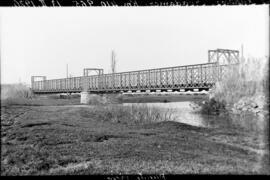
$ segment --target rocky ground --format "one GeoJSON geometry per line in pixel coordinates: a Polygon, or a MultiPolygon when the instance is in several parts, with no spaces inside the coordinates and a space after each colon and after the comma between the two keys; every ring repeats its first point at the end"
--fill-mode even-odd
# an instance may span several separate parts
{"type": "Polygon", "coordinates": [[[261,95],[256,95],[258,96],[248,97],[244,97],[242,98],[231,107],[232,112],[238,114],[242,112],[251,112],[255,114],[262,114],[268,112],[267,106],[266,103],[267,100],[265,96],[261,95]]]}

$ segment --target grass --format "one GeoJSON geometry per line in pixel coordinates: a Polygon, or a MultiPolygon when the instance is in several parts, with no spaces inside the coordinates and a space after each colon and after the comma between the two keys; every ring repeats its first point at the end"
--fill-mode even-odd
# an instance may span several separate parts
{"type": "Polygon", "coordinates": [[[267,164],[268,154],[262,155],[251,149],[258,150],[262,148],[252,134],[230,130],[201,128],[170,121],[161,121],[137,123],[126,123],[131,121],[129,114],[131,109],[135,115],[142,107],[122,107],[104,106],[101,112],[98,107],[91,106],[87,107],[76,106],[72,107],[64,106],[6,106],[1,108],[1,121],[3,125],[1,133],[2,148],[1,157],[1,175],[53,175],[121,174],[157,174],[216,173],[220,174],[233,173],[239,174],[269,173],[267,164]],[[114,121],[113,117],[119,117],[120,122],[114,121]],[[112,117],[108,119],[110,113],[112,117]]]}

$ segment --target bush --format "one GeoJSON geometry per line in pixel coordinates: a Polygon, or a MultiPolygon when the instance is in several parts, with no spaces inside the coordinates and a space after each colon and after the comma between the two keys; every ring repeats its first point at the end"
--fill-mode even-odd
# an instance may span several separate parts
{"type": "Polygon", "coordinates": [[[213,98],[212,97],[209,101],[205,101],[201,102],[200,101],[196,102],[193,103],[197,104],[200,108],[200,110],[199,111],[203,114],[211,114],[218,115],[223,112],[223,113],[226,112],[226,103],[223,101],[218,101],[213,98]]]}

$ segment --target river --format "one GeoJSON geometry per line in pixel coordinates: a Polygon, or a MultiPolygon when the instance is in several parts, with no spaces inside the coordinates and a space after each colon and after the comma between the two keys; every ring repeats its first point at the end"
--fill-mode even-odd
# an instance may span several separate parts
{"type": "Polygon", "coordinates": [[[171,120],[172,118],[174,122],[175,121],[195,126],[204,127],[221,127],[219,126],[227,127],[231,127],[232,124],[239,125],[248,129],[257,131],[263,129],[264,123],[262,123],[264,118],[261,116],[256,116],[251,114],[245,113],[239,115],[227,114],[222,116],[214,115],[204,115],[200,113],[197,112],[196,108],[194,108],[194,103],[191,101],[183,101],[181,102],[156,103],[123,103],[124,106],[130,106],[135,104],[138,105],[146,105],[149,107],[156,107],[160,109],[163,113],[167,113],[171,114],[171,120]]]}
{"type": "Polygon", "coordinates": [[[205,118],[213,118],[209,116],[208,117],[200,114],[195,112],[197,111],[193,108],[192,101],[184,101],[183,102],[179,102],[159,103],[123,103],[124,106],[130,106],[135,104],[138,105],[146,105],[149,107],[156,107],[163,111],[165,113],[169,113],[173,116],[170,117],[175,121],[191,125],[196,126],[200,126],[205,127],[209,126],[208,121],[207,122],[205,118]]]}

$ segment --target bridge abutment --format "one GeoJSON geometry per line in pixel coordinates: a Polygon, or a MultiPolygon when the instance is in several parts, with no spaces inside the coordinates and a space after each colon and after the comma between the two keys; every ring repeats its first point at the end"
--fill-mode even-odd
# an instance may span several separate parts
{"type": "Polygon", "coordinates": [[[91,96],[90,92],[85,92],[87,91],[79,93],[81,94],[80,103],[83,104],[89,104],[90,100],[90,96],[91,96]]]}

